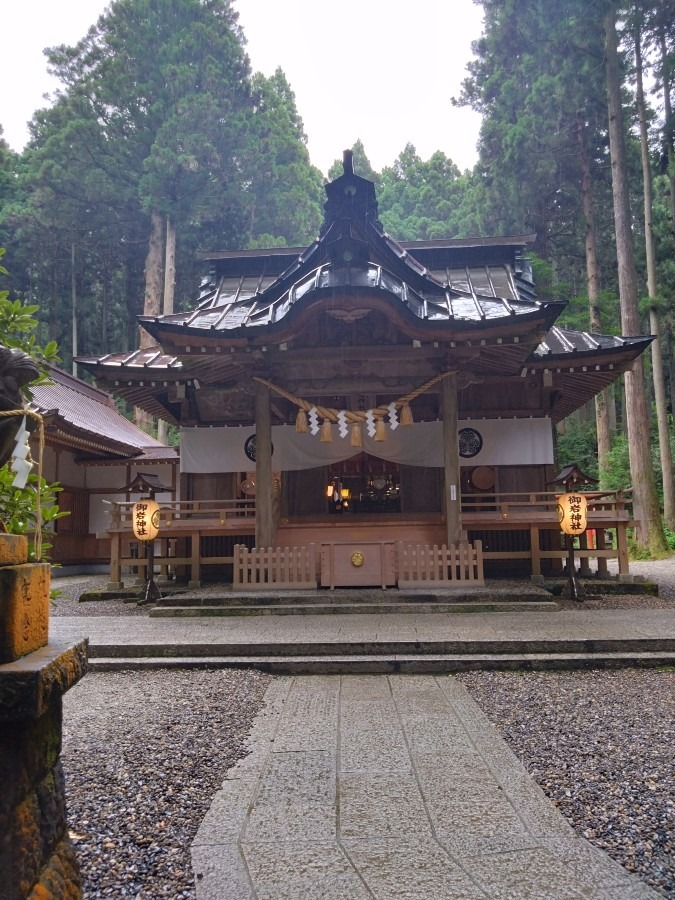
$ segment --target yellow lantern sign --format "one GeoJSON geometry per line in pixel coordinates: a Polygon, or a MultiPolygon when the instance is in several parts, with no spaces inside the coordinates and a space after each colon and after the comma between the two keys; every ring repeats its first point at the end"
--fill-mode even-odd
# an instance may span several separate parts
{"type": "Polygon", "coordinates": [[[576,492],[571,492],[557,497],[558,505],[558,511],[561,530],[566,534],[573,535],[578,535],[583,533],[587,527],[587,502],[586,498],[583,494],[576,492]]]}
{"type": "Polygon", "coordinates": [[[134,536],[139,540],[144,541],[153,541],[157,536],[159,531],[160,511],[159,504],[153,499],[146,498],[135,503],[132,510],[132,524],[134,536]]]}

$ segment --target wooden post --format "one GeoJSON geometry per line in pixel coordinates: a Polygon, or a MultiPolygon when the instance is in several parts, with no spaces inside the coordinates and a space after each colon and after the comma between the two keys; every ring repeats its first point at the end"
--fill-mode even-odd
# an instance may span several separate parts
{"type": "Polygon", "coordinates": [[[531,580],[534,584],[543,582],[543,578],[541,572],[541,559],[540,536],[539,528],[531,525],[530,530],[531,558],[531,580]]]}
{"type": "Polygon", "coordinates": [[[194,531],[190,534],[191,550],[190,573],[190,579],[188,585],[189,589],[199,588],[201,585],[201,543],[199,531],[194,531]]]}
{"type": "MultiPolygon", "coordinates": [[[[603,557],[598,556],[597,561],[597,574],[599,579],[606,579],[609,577],[608,570],[607,559],[603,557]]],[[[606,533],[604,527],[597,527],[596,532],[597,549],[604,551],[606,548],[606,533]]]]}
{"type": "Polygon", "coordinates": [[[441,409],[443,424],[444,478],[444,505],[446,517],[446,530],[448,546],[459,543],[461,536],[461,508],[458,427],[457,376],[453,374],[441,379],[441,409]]]}
{"type": "Polygon", "coordinates": [[[272,546],[274,535],[273,506],[271,422],[271,414],[269,390],[266,385],[256,382],[255,408],[256,420],[255,424],[256,432],[256,544],[258,548],[272,546]]]}

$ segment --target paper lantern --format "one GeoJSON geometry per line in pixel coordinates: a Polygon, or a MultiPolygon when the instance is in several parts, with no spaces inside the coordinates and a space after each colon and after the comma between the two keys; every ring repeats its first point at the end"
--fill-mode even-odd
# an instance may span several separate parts
{"type": "Polygon", "coordinates": [[[159,504],[153,499],[146,498],[135,503],[132,509],[132,524],[134,536],[139,540],[144,541],[153,541],[157,536],[159,531],[160,511],[159,504]]]}
{"type": "Polygon", "coordinates": [[[557,497],[558,505],[558,511],[561,530],[566,534],[573,535],[577,535],[581,534],[586,530],[587,524],[587,501],[585,496],[578,492],[571,492],[557,497]]]}

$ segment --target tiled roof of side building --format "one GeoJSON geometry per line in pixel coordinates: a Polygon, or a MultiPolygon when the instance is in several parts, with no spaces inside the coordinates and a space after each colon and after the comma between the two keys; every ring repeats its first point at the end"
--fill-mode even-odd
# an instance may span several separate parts
{"type": "Polygon", "coordinates": [[[112,397],[107,393],[59,369],[50,368],[51,384],[37,386],[32,389],[34,404],[42,414],[56,415],[65,425],[87,437],[94,438],[101,444],[111,443],[117,452],[126,449],[131,456],[148,449],[164,448],[161,443],[138,428],[118,411],[112,397]]]}

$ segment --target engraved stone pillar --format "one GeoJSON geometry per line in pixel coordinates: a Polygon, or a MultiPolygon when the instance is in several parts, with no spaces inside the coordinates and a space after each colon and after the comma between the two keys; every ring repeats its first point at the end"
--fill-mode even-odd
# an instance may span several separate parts
{"type": "Polygon", "coordinates": [[[85,674],[87,666],[87,648],[85,639],[72,646],[48,644],[48,622],[50,581],[48,563],[27,563],[26,537],[0,534],[0,783],[0,871],[2,875],[0,894],[4,900],[23,900],[40,897],[74,900],[81,897],[79,866],[66,827],[66,799],[60,757],[62,729],[62,695],[85,674]]]}

